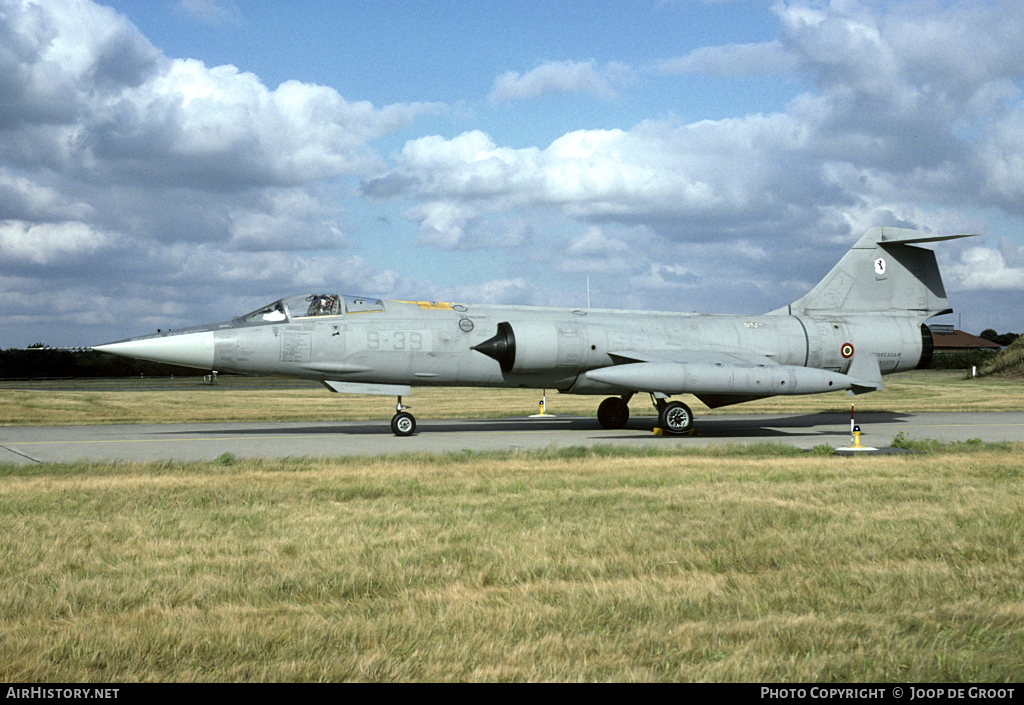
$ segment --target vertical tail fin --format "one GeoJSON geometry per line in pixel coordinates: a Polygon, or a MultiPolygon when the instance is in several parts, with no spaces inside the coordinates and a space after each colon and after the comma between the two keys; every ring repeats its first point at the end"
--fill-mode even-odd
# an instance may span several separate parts
{"type": "Polygon", "coordinates": [[[867,231],[816,287],[806,295],[784,308],[772,313],[796,315],[802,314],[885,313],[918,315],[921,320],[952,311],[947,300],[934,253],[930,250],[912,246],[911,243],[933,242],[972,236],[968,235],[937,236],[914,230],[875,226],[867,231]]]}

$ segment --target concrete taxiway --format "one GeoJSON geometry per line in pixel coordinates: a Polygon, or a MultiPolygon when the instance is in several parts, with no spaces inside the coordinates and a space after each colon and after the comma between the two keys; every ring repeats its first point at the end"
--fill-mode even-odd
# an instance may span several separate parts
{"type": "MultiPolygon", "coordinates": [[[[33,427],[0,427],[0,463],[30,464],[84,461],[119,461],[212,460],[227,452],[239,457],[372,456],[397,453],[526,450],[598,444],[665,447],[734,443],[776,442],[807,449],[824,444],[838,447],[851,445],[849,414],[828,414],[699,416],[695,435],[679,437],[653,435],[654,417],[635,417],[624,430],[603,430],[595,418],[576,417],[516,418],[475,420],[421,420],[416,435],[402,439],[393,435],[386,420],[277,423],[230,423],[33,427]]],[[[912,439],[930,438],[945,441],[1024,441],[1024,412],[916,413],[858,413],[862,444],[885,448],[899,432],[912,439]]]]}

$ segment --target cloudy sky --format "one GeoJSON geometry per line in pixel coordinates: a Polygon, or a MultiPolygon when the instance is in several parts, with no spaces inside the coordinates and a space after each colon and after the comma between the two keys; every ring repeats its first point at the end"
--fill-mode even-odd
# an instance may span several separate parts
{"type": "Polygon", "coordinates": [[[935,244],[951,300],[966,330],[1024,330],[1024,2],[1006,1],[624,0],[396,0],[268,3],[245,0],[115,0],[0,0],[0,347],[90,344],[233,317],[284,295],[319,291],[395,298],[569,306],[585,306],[589,276],[593,306],[730,313],[767,311],[794,300],[816,283],[868,226],[889,224],[940,233],[979,232],[983,237],[935,244]]]}

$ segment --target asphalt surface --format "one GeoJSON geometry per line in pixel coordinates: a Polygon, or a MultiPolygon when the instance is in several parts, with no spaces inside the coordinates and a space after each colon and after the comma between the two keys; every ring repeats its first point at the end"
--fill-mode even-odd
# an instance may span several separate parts
{"type": "MultiPolygon", "coordinates": [[[[654,417],[637,417],[623,430],[603,430],[595,418],[574,417],[516,418],[477,420],[419,420],[417,434],[402,439],[391,434],[388,421],[345,421],[325,422],[166,424],[0,428],[0,463],[31,464],[81,461],[111,461],[212,460],[227,452],[239,457],[373,456],[396,453],[525,450],[602,444],[652,447],[769,442],[789,444],[806,450],[826,443],[834,448],[851,447],[850,418],[845,414],[735,415],[697,417],[695,435],[679,437],[654,435],[654,417]]],[[[916,413],[858,413],[861,446],[888,447],[898,432],[912,439],[1007,441],[1024,441],[1024,412],[916,413]]]]}

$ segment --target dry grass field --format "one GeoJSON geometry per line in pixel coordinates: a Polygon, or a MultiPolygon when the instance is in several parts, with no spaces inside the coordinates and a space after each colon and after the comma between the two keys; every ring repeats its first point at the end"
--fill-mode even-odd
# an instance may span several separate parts
{"type": "MultiPolygon", "coordinates": [[[[244,421],[313,421],[318,420],[389,419],[394,412],[394,398],[332,394],[320,386],[309,389],[239,389],[203,386],[193,379],[174,391],[65,391],[0,389],[0,426],[244,421]]],[[[772,398],[711,411],[694,398],[685,398],[697,416],[712,413],[800,413],[849,410],[852,401],[860,411],[1015,411],[1024,409],[1021,381],[989,378],[972,380],[942,373],[889,376],[884,391],[853,397],[841,392],[822,395],[772,398]]],[[[416,388],[412,397],[405,398],[418,418],[479,418],[537,414],[541,392],[535,390],[416,388]]],[[[601,397],[562,395],[549,390],[547,412],[553,414],[594,416],[601,397]]],[[[647,395],[637,395],[629,405],[634,416],[655,414],[647,395]]]]}
{"type": "Polygon", "coordinates": [[[742,681],[987,682],[1024,680],[1024,466],[1021,446],[963,443],[898,458],[845,458],[766,447],[721,448],[697,453],[638,453],[599,448],[528,454],[244,461],[225,456],[215,463],[0,466],[0,680],[21,682],[240,681],[742,681]]]}
{"type": "Polygon", "coordinates": [[[991,375],[996,377],[1021,381],[1024,377],[1024,337],[1020,337],[1002,351],[993,359],[982,367],[979,372],[983,375],[991,375]]]}
{"type": "MultiPolygon", "coordinates": [[[[226,455],[214,463],[0,465],[0,678],[9,682],[254,681],[524,681],[1021,682],[1024,672],[1024,444],[918,443],[927,454],[846,458],[776,446],[742,446],[671,452],[572,448],[541,453],[243,460],[226,455]]],[[[389,417],[390,398],[334,396],[325,391],[203,389],[169,392],[0,390],[0,422],[5,425],[389,417]]],[[[889,378],[886,391],[854,398],[858,410],[1020,410],[1020,382],[932,377],[889,378]]],[[[421,418],[534,414],[539,395],[527,390],[417,390],[411,401],[421,418]]],[[[769,400],[725,410],[782,413],[849,409],[850,398],[842,394],[769,400]]],[[[549,394],[549,413],[593,415],[598,399],[549,394]]],[[[646,398],[632,402],[633,414],[651,413],[646,398]]]]}

